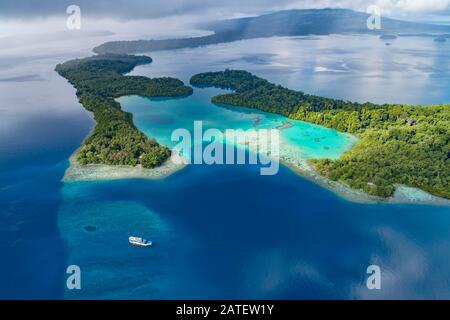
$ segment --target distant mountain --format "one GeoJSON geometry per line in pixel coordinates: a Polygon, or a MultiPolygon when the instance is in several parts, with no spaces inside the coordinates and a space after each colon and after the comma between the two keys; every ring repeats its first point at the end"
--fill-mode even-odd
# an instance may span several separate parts
{"type": "Polygon", "coordinates": [[[296,36],[342,34],[373,34],[377,35],[388,34],[428,34],[441,35],[450,34],[450,26],[425,24],[402,21],[388,18],[382,18],[382,30],[368,30],[367,25],[368,14],[345,9],[312,9],[308,10],[290,10],[277,12],[260,16],[219,21],[204,25],[215,33],[207,36],[179,39],[123,41],[107,42],[93,49],[95,53],[135,53],[194,47],[246,39],[271,37],[276,36],[296,36]]]}

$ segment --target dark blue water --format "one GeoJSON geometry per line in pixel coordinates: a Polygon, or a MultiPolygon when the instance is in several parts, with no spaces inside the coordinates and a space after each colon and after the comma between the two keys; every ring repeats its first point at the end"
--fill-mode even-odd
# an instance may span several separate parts
{"type": "Polygon", "coordinates": [[[1,146],[2,156],[0,160],[0,250],[1,254],[0,265],[0,299],[21,298],[63,298],[63,276],[66,266],[67,252],[56,223],[58,211],[61,201],[60,191],[63,185],[61,179],[68,164],[67,159],[87,133],[91,124],[87,117],[80,116],[64,119],[47,117],[38,121],[39,116],[31,112],[29,121],[25,122],[24,126],[16,127],[13,135],[4,141],[1,146]]]}
{"type": "Polygon", "coordinates": [[[448,298],[449,264],[448,260],[450,216],[448,208],[406,205],[365,205],[350,203],[283,168],[276,178],[260,176],[256,166],[200,166],[188,168],[163,181],[141,181],[137,180],[66,184],[63,191],[65,203],[60,214],[60,225],[70,243],[71,255],[68,262],[80,265],[84,273],[84,288],[80,291],[66,291],[67,298],[269,298],[303,299],[318,298],[448,298]],[[379,264],[383,273],[382,290],[377,293],[365,288],[366,269],[369,264],[379,264]],[[126,240],[131,232],[150,237],[156,245],[148,250],[128,246],[126,240]],[[96,226],[96,231],[86,231],[85,226],[96,226]]]}
{"type": "MultiPolygon", "coordinates": [[[[199,299],[221,298],[318,299],[377,298],[446,298],[449,293],[446,283],[450,280],[448,267],[450,212],[448,207],[410,205],[365,205],[348,202],[283,167],[276,176],[260,176],[259,166],[251,165],[220,166],[192,165],[166,179],[157,181],[131,180],[107,182],[66,182],[63,187],[58,225],[70,253],[66,263],[79,265],[83,273],[83,286],[81,291],[66,290],[64,298],[199,299]],[[366,269],[371,264],[379,265],[383,273],[381,291],[369,291],[365,285],[366,269]],[[156,245],[149,250],[129,246],[127,239],[131,235],[139,235],[152,240],[156,245]]],[[[209,98],[218,90],[196,90],[190,98],[174,100],[156,100],[133,97],[120,99],[124,109],[134,112],[135,122],[141,130],[167,144],[172,130],[179,127],[189,128],[194,120],[203,120],[209,128],[216,126],[235,127],[237,122],[245,128],[251,127],[253,122],[251,115],[241,118],[240,113],[212,105],[209,98]]],[[[332,136],[330,154],[339,153],[346,136],[338,137],[328,130],[318,128],[319,136],[332,136]]],[[[321,144],[306,140],[305,147],[322,150],[321,144]]],[[[298,136],[310,129],[308,125],[298,124],[298,136]]],[[[261,119],[262,124],[270,119],[261,119]]]]}
{"type": "MultiPolygon", "coordinates": [[[[129,180],[106,182],[61,182],[70,154],[77,148],[92,126],[92,121],[76,102],[74,90],[52,71],[56,61],[47,62],[50,76],[41,82],[0,84],[0,134],[0,298],[450,298],[450,208],[444,207],[409,205],[362,205],[348,202],[282,167],[278,176],[261,177],[257,166],[191,166],[163,181],[129,180]],[[82,268],[82,291],[65,290],[65,268],[75,263],[82,268]],[[368,291],[364,286],[368,264],[378,264],[382,270],[382,291],[368,291]],[[155,247],[147,251],[128,246],[127,239],[130,234],[144,235],[154,241],[155,247]],[[69,103],[71,112],[61,112],[69,103]],[[21,99],[15,98],[14,90],[21,93],[21,99]]],[[[257,50],[281,51],[283,58],[274,54],[264,64],[239,60],[243,48],[232,49],[230,44],[221,49],[214,46],[195,55],[196,65],[189,59],[177,59],[177,55],[188,56],[192,51],[158,53],[153,66],[144,69],[150,75],[175,75],[185,79],[203,68],[218,70],[234,65],[254,71],[275,81],[311,92],[356,100],[379,101],[384,99],[407,102],[411,99],[423,103],[446,102],[448,95],[448,65],[441,65],[447,51],[441,51],[432,44],[417,51],[417,41],[383,51],[380,46],[373,54],[383,52],[370,60],[363,60],[368,45],[340,50],[326,50],[326,61],[318,61],[317,67],[340,65],[343,57],[349,58],[352,71],[345,75],[357,82],[362,78],[378,89],[358,90],[342,81],[342,74],[318,73],[302,67],[318,57],[309,51],[309,44],[284,40],[284,51],[267,39],[257,50]],[[286,66],[272,65],[277,61],[296,66],[295,74],[287,72],[286,66]],[[416,88],[427,88],[411,97],[411,80],[416,88]],[[430,73],[447,75],[440,78],[426,76],[430,73]],[[227,60],[231,51],[237,62],[227,60]],[[386,84],[391,90],[378,90],[386,84]],[[377,70],[380,60],[385,68],[377,70]],[[307,82],[301,74],[314,79],[307,82]],[[368,68],[358,68],[357,61],[368,68]],[[385,59],[391,53],[396,59],[385,59]]],[[[318,50],[328,40],[320,40],[313,51],[318,50]]]]}

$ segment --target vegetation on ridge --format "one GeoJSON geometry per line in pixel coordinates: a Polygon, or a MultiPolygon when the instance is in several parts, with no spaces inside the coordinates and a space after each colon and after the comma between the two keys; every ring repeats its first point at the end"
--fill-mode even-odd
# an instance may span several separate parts
{"type": "Polygon", "coordinates": [[[144,56],[118,55],[108,54],[73,60],[57,65],[55,70],[76,88],[78,99],[85,108],[93,113],[97,123],[92,134],[84,142],[76,156],[77,161],[82,164],[136,165],[140,164],[146,168],[150,168],[161,165],[171,154],[170,150],[165,146],[161,146],[153,139],[148,139],[145,134],[139,131],[133,123],[132,114],[122,111],[119,103],[113,99],[126,95],[139,95],[151,97],[170,97],[185,96],[192,93],[192,88],[185,86],[182,81],[172,78],[159,78],[151,79],[140,76],[124,76],[123,74],[129,72],[137,65],[151,63],[151,58],[144,56]]]}
{"type": "Polygon", "coordinates": [[[380,105],[369,103],[362,104],[320,97],[289,89],[271,83],[264,79],[255,76],[245,71],[227,70],[223,72],[209,72],[196,75],[191,78],[191,84],[197,86],[211,86],[235,90],[234,93],[224,94],[213,97],[212,102],[259,109],[264,111],[276,113],[295,119],[306,121],[343,131],[355,134],[360,138],[359,142],[339,159],[335,161],[327,159],[311,160],[319,173],[356,189],[360,189],[369,194],[384,197],[390,196],[394,193],[396,183],[419,188],[441,197],[450,198],[450,105],[440,105],[436,106],[380,105]]]}
{"type": "Polygon", "coordinates": [[[212,30],[213,34],[197,37],[174,39],[148,40],[116,41],[106,42],[94,48],[94,53],[135,53],[196,47],[247,39],[264,38],[278,36],[297,36],[343,34],[370,34],[375,35],[390,34],[415,35],[420,34],[421,36],[440,35],[444,36],[450,32],[450,26],[417,23],[391,19],[383,16],[383,30],[369,30],[366,25],[370,14],[344,9],[334,9],[326,8],[324,9],[285,10],[257,16],[203,23],[200,27],[204,30],[212,30]]]}

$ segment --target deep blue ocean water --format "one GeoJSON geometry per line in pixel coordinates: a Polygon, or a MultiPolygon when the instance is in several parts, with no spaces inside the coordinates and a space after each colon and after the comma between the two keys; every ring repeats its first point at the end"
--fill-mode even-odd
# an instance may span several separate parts
{"type": "Polygon", "coordinates": [[[57,213],[62,200],[60,191],[63,186],[61,179],[68,164],[67,159],[88,131],[91,125],[88,117],[84,119],[73,119],[69,122],[61,123],[61,119],[48,119],[26,122],[27,131],[17,127],[12,139],[2,145],[3,149],[0,164],[0,250],[1,254],[0,265],[0,298],[63,298],[61,287],[62,276],[65,271],[67,255],[66,246],[62,240],[57,225],[57,213]]]}
{"type": "MultiPolygon", "coordinates": [[[[25,90],[31,86],[35,87],[37,100],[28,102],[10,98],[11,86],[0,83],[4,105],[15,107],[0,109],[5,120],[0,128],[0,204],[0,298],[316,298],[450,298],[450,208],[415,205],[365,205],[348,202],[282,166],[277,176],[260,176],[258,166],[191,166],[166,179],[157,181],[133,180],[65,183],[61,181],[71,153],[77,148],[92,126],[92,119],[75,102],[74,90],[58,76],[50,75],[41,83],[13,84],[17,90],[25,90]],[[65,268],[71,264],[80,265],[82,272],[82,291],[65,290],[65,268]],[[378,264],[382,270],[382,291],[370,291],[365,288],[366,269],[369,264],[378,264]],[[154,248],[147,250],[129,246],[127,240],[130,234],[142,235],[154,241],[154,248]],[[38,107],[16,114],[27,103],[38,107]]],[[[244,68],[294,88],[305,88],[310,92],[356,100],[398,99],[404,102],[417,97],[422,104],[447,101],[448,65],[443,64],[445,52],[421,44],[426,40],[405,40],[382,54],[384,44],[375,47],[371,62],[361,60],[367,55],[358,41],[343,52],[335,48],[341,39],[319,40],[263,40],[260,46],[248,46],[244,43],[153,54],[154,64],[138,68],[133,73],[152,76],[171,75],[187,80],[195,72],[233,67],[244,68]],[[314,72],[313,61],[330,69],[342,67],[343,57],[348,57],[347,66],[353,68],[350,74],[314,72]],[[290,53],[303,53],[297,74],[288,73],[282,65],[296,62],[290,53]],[[391,67],[390,73],[378,77],[374,66],[381,62],[385,68],[391,67]],[[240,56],[244,47],[252,51],[280,50],[277,55],[273,52],[240,56]],[[413,97],[403,89],[424,87],[423,91],[413,90],[413,97]],[[355,88],[354,83],[365,80],[364,90],[355,88]],[[377,88],[383,88],[384,79],[390,89],[380,92],[377,88]],[[346,84],[341,77],[358,78],[346,84]],[[313,55],[322,47],[323,56],[313,55]],[[308,62],[312,68],[300,69],[308,62]],[[423,76],[420,72],[430,72],[430,77],[423,76]],[[196,58],[187,61],[189,54],[196,58]]],[[[171,108],[171,99],[164,102],[142,101],[141,105],[125,106],[134,110],[137,124],[146,132],[145,122],[146,108],[154,106],[171,108]]],[[[49,68],[58,62],[51,60],[49,68]]]]}
{"type": "Polygon", "coordinates": [[[82,291],[66,292],[68,298],[335,298],[448,297],[448,229],[450,222],[449,209],[409,205],[362,205],[346,202],[333,194],[283,168],[276,179],[260,176],[255,166],[203,166],[189,168],[163,181],[124,181],[87,183],[67,183],[62,190],[64,201],[60,223],[65,238],[69,239],[71,256],[67,263],[79,264],[84,272],[84,286],[82,291]],[[368,265],[373,263],[381,266],[383,271],[383,290],[376,292],[365,289],[365,272],[368,265]],[[149,236],[156,245],[150,250],[130,247],[125,239],[133,233],[149,236]],[[85,230],[87,225],[98,228],[93,233],[85,230]]]}

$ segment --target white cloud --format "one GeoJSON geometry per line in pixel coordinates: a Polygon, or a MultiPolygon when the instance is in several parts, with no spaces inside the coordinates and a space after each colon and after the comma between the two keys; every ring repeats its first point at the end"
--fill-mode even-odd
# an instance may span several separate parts
{"type": "Polygon", "coordinates": [[[379,0],[375,3],[380,6],[382,9],[396,13],[429,13],[442,11],[446,10],[450,8],[450,0],[379,0]]]}
{"type": "Polygon", "coordinates": [[[400,16],[411,14],[419,14],[438,13],[450,9],[450,0],[297,0],[285,5],[285,8],[318,8],[331,7],[348,8],[365,12],[367,7],[371,5],[376,5],[380,7],[385,14],[401,15],[400,16]]]}
{"type": "MultiPolygon", "coordinates": [[[[386,14],[402,15],[415,14],[443,13],[450,8],[450,0],[243,0],[229,0],[225,1],[209,0],[101,0],[94,1],[88,0],[77,0],[76,3],[82,8],[82,12],[91,16],[99,16],[129,18],[151,18],[191,13],[210,12],[221,15],[232,16],[239,13],[252,14],[290,8],[318,8],[331,7],[348,8],[363,11],[370,5],[379,5],[386,14]]],[[[37,16],[47,17],[51,15],[65,14],[66,6],[73,3],[69,0],[56,1],[52,0],[21,0],[19,6],[16,0],[1,0],[0,5],[0,16],[12,16],[16,17],[37,16]]]]}

